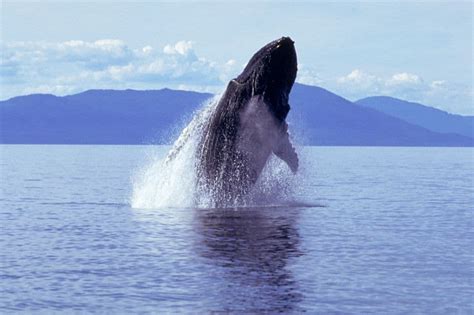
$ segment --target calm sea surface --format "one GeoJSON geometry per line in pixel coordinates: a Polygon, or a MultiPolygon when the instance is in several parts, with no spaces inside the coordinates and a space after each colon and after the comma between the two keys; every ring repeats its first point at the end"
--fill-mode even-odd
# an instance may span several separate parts
{"type": "MultiPolygon", "coordinates": [[[[159,313],[283,313],[428,314],[472,314],[474,310],[474,214],[474,150],[470,148],[378,148],[314,147],[302,149],[303,155],[311,164],[295,192],[302,205],[273,207],[229,209],[132,209],[129,202],[132,188],[132,176],[143,163],[150,148],[137,146],[3,146],[1,150],[0,243],[0,313],[16,312],[159,313]]],[[[165,154],[168,147],[159,147],[158,154],[165,154]]]]}

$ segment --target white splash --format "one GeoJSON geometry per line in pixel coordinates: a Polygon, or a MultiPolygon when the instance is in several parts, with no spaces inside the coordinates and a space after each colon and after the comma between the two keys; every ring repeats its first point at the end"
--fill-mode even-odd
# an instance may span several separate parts
{"type": "MultiPolygon", "coordinates": [[[[197,113],[175,142],[171,150],[165,158],[159,158],[153,157],[149,163],[133,177],[133,193],[131,199],[131,207],[136,208],[148,209],[165,208],[208,208],[213,206],[213,192],[199,190],[197,183],[197,148],[202,139],[205,128],[217,105],[220,95],[214,98],[197,113]]],[[[261,175],[244,204],[232,205],[241,207],[259,205],[273,206],[288,202],[291,198],[292,192],[296,179],[284,162],[272,155],[268,161],[261,175]]]]}

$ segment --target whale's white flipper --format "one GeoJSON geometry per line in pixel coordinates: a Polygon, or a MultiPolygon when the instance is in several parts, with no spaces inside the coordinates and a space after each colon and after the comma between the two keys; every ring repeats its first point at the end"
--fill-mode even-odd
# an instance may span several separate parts
{"type": "Polygon", "coordinates": [[[288,166],[289,166],[293,173],[297,172],[299,164],[299,160],[295,149],[290,141],[288,130],[288,126],[285,121],[282,132],[279,138],[279,141],[273,150],[274,154],[281,159],[286,162],[288,166]]]}

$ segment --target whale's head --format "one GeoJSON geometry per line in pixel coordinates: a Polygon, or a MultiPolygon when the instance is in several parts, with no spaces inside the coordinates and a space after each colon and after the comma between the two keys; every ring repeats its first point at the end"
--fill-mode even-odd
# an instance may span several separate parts
{"type": "Polygon", "coordinates": [[[295,80],[297,71],[297,58],[294,43],[289,37],[283,37],[266,45],[257,52],[252,57],[241,74],[234,80],[241,84],[247,84],[251,89],[252,96],[261,95],[270,106],[270,110],[274,113],[277,118],[281,120],[285,119],[290,108],[288,102],[288,97],[295,80]]]}

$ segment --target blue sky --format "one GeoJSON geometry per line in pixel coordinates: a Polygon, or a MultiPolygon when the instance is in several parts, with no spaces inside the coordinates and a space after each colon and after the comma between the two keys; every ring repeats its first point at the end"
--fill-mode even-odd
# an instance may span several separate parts
{"type": "Polygon", "coordinates": [[[61,95],[74,93],[93,88],[114,88],[156,89],[166,87],[216,92],[222,89],[230,78],[236,76],[254,52],[264,44],[283,35],[290,36],[295,40],[299,61],[298,82],[321,86],[352,100],[373,95],[387,95],[420,102],[452,112],[473,115],[472,30],[472,2],[358,2],[257,2],[243,1],[230,3],[186,1],[172,2],[115,2],[103,0],[91,2],[3,1],[1,9],[1,100],[18,95],[40,92],[61,95]]]}

